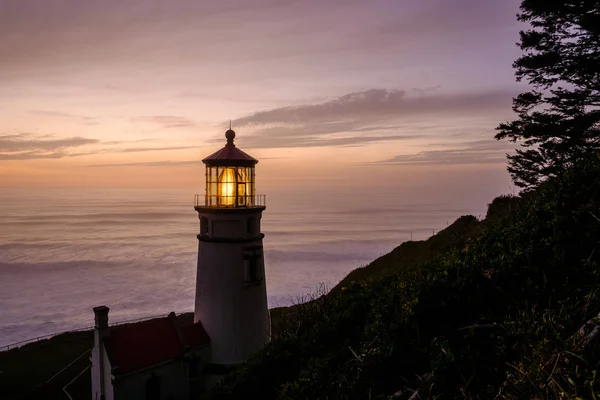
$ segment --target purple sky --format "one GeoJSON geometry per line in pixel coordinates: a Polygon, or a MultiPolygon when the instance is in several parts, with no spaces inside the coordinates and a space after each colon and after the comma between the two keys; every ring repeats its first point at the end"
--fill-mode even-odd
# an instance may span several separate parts
{"type": "Polygon", "coordinates": [[[493,170],[499,184],[506,184],[504,155],[512,147],[492,140],[496,124],[512,118],[511,98],[523,88],[515,83],[511,63],[521,54],[518,46],[517,0],[335,0],[226,0],[214,1],[192,0],[153,1],[147,0],[2,0],[0,8],[0,185],[186,186],[199,184],[199,160],[224,144],[222,136],[230,118],[238,134],[237,144],[259,159],[263,179],[277,181],[320,177],[344,181],[347,168],[359,167],[358,177],[370,175],[375,168],[383,181],[397,175],[425,178],[440,168],[482,175],[493,170]],[[323,171],[323,159],[328,161],[328,171],[323,171]]]}

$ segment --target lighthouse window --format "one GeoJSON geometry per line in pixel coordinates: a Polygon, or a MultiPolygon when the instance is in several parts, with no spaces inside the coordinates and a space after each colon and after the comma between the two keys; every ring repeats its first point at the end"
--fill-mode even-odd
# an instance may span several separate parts
{"type": "Polygon", "coordinates": [[[230,166],[207,166],[206,173],[206,196],[205,201],[207,206],[212,207],[246,207],[253,206],[255,193],[254,180],[255,180],[254,167],[230,166]]]}
{"type": "Polygon", "coordinates": [[[248,248],[244,250],[244,264],[245,272],[244,270],[245,280],[244,278],[246,284],[257,283],[261,282],[263,278],[261,271],[261,266],[260,259],[262,255],[262,249],[259,245],[258,247],[248,248]]]}
{"type": "Polygon", "coordinates": [[[257,259],[256,257],[252,257],[249,261],[248,272],[249,277],[249,281],[253,282],[259,280],[258,275],[258,264],[257,259]]]}

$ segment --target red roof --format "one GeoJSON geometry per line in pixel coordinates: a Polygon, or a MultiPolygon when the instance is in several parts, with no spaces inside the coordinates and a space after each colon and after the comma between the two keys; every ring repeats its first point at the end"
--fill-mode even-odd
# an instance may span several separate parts
{"type": "Polygon", "coordinates": [[[183,327],[179,327],[179,322],[172,312],[168,317],[154,319],[120,326],[112,327],[109,335],[104,341],[110,362],[117,375],[125,374],[168,361],[184,356],[186,346],[197,346],[210,343],[210,339],[200,322],[183,327]]]}
{"type": "Polygon", "coordinates": [[[194,347],[209,343],[210,339],[203,326],[200,321],[199,322],[189,325],[183,327],[184,339],[188,346],[194,347]]]}
{"type": "Polygon", "coordinates": [[[235,137],[235,132],[231,130],[226,131],[227,143],[223,148],[207,157],[202,160],[204,164],[211,165],[252,166],[259,162],[257,160],[236,147],[233,141],[235,137]]]}

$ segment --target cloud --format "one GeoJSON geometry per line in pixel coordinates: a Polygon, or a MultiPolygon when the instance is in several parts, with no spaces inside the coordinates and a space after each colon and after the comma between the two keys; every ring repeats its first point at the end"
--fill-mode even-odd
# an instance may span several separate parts
{"type": "MultiPolygon", "coordinates": [[[[244,139],[243,146],[246,148],[280,148],[303,147],[329,147],[333,146],[344,147],[350,147],[364,145],[370,143],[415,139],[421,137],[420,135],[367,135],[359,136],[355,135],[340,137],[331,137],[324,135],[320,136],[313,133],[309,135],[301,133],[296,135],[292,138],[288,135],[280,135],[282,130],[279,128],[271,128],[260,131],[261,136],[250,136],[244,139]]],[[[289,135],[290,130],[286,131],[289,135]]]]}
{"type": "Polygon", "coordinates": [[[13,152],[34,150],[35,151],[54,151],[91,144],[100,142],[96,139],[92,139],[80,137],[75,137],[59,139],[42,139],[26,134],[19,134],[17,135],[12,135],[0,136],[0,152],[13,152]]]}
{"type": "Polygon", "coordinates": [[[62,118],[76,118],[74,119],[86,118],[86,117],[74,114],[58,111],[51,110],[47,110],[33,109],[34,110],[29,110],[29,113],[37,115],[47,116],[51,117],[62,118]]]}
{"type": "Polygon", "coordinates": [[[30,134],[23,133],[17,134],[0,136],[0,160],[18,160],[41,159],[53,159],[81,155],[83,153],[74,153],[68,150],[100,142],[96,139],[79,137],[75,137],[53,139],[46,136],[35,136],[30,134]]]}
{"type": "Polygon", "coordinates": [[[39,116],[46,117],[72,120],[86,126],[99,125],[99,118],[90,116],[80,115],[59,111],[51,110],[33,109],[27,111],[30,113],[39,116]]]}
{"type": "Polygon", "coordinates": [[[512,97],[515,93],[504,91],[494,91],[479,93],[455,94],[445,94],[409,97],[404,90],[373,89],[361,92],[351,93],[323,103],[286,107],[260,112],[235,120],[235,126],[243,126],[257,124],[271,124],[275,123],[288,124],[300,123],[306,121],[313,121],[317,122],[347,120],[377,120],[428,114],[472,114],[478,111],[494,110],[510,108],[512,97]]]}
{"type": "Polygon", "coordinates": [[[100,2],[69,0],[54,2],[27,0],[3,0],[5,4],[0,15],[0,35],[6,38],[7,44],[0,48],[0,59],[20,61],[24,59],[39,68],[45,67],[45,62],[34,63],[35,57],[45,56],[41,61],[70,61],[75,54],[78,61],[105,61],[104,56],[136,58],[142,63],[148,59],[138,57],[154,46],[158,56],[167,54],[184,60],[195,56],[208,63],[228,53],[232,43],[239,43],[237,48],[251,50],[236,52],[236,60],[244,60],[259,52],[260,57],[289,53],[291,48],[302,54],[313,54],[323,49],[355,49],[368,53],[378,47],[410,43],[441,35],[466,34],[491,30],[513,22],[518,0],[503,1],[455,0],[451,2],[436,0],[425,0],[418,2],[394,1],[381,1],[376,4],[356,0],[344,2],[343,13],[337,1],[309,0],[304,1],[258,0],[225,0],[217,2],[190,0],[182,0],[175,2],[145,2],[138,0],[108,0],[100,2]],[[174,35],[181,38],[177,46],[164,46],[174,35]],[[154,40],[142,40],[148,36],[154,40]]]}
{"type": "Polygon", "coordinates": [[[202,162],[199,160],[187,160],[185,161],[163,161],[149,162],[127,163],[103,164],[95,164],[85,166],[87,167],[135,167],[139,166],[148,167],[160,167],[179,166],[196,165],[201,166],[202,162]]]}
{"type": "Polygon", "coordinates": [[[235,120],[233,125],[244,129],[244,146],[265,148],[286,147],[341,146],[358,145],[376,142],[415,139],[425,137],[425,131],[434,131],[437,125],[429,123],[422,125],[426,117],[437,118],[447,118],[470,117],[474,120],[482,115],[495,120],[510,111],[513,92],[503,91],[493,91],[477,93],[449,94],[437,94],[438,87],[423,89],[422,95],[410,96],[403,90],[374,89],[345,95],[325,102],[277,108],[252,114],[235,120]]]}
{"type": "MultiPolygon", "coordinates": [[[[0,141],[5,140],[22,139],[32,135],[28,133],[18,133],[20,134],[2,135],[0,137],[0,141]]],[[[43,136],[39,136],[40,138],[47,137],[52,137],[49,135],[45,135],[43,136]]]]}
{"type": "MultiPolygon", "coordinates": [[[[165,160],[167,161],[134,162],[136,163],[119,163],[101,164],[97,164],[85,165],[85,167],[147,167],[159,167],[186,166],[190,165],[197,166],[203,166],[202,160],[191,160],[175,161],[171,161],[165,160]]],[[[261,161],[267,160],[280,159],[285,157],[261,157],[261,161]]]]}
{"type": "Polygon", "coordinates": [[[21,160],[44,159],[55,159],[105,153],[131,153],[161,151],[179,150],[195,148],[199,146],[180,146],[146,147],[109,148],[101,146],[147,141],[148,140],[134,141],[121,141],[101,142],[100,140],[80,137],[56,138],[52,135],[34,135],[25,133],[0,136],[0,160],[21,160]],[[86,151],[74,151],[75,148],[86,148],[86,151]],[[86,146],[94,146],[92,149],[86,146]]]}
{"type": "Polygon", "coordinates": [[[147,139],[132,140],[126,141],[113,141],[103,142],[103,144],[108,145],[113,145],[127,143],[138,143],[152,141],[154,140],[149,138],[147,139]]]}
{"type": "MultiPolygon", "coordinates": [[[[162,107],[148,113],[180,113],[193,107],[202,113],[221,114],[215,118],[227,118],[229,112],[250,112],[255,105],[273,107],[283,104],[294,104],[298,97],[329,96],[342,90],[349,91],[381,85],[399,85],[427,87],[475,87],[484,85],[503,85],[513,81],[510,64],[514,57],[506,48],[515,48],[516,31],[506,28],[514,23],[519,0],[436,0],[406,1],[384,0],[373,3],[357,0],[345,1],[343,7],[334,0],[281,1],[247,0],[151,2],[138,0],[81,1],[3,0],[0,9],[0,62],[3,93],[8,98],[28,95],[46,100],[45,104],[60,96],[60,105],[106,107],[112,115],[119,113],[121,106],[140,107],[151,102],[162,107]],[[204,99],[186,99],[178,94],[197,91],[204,99]],[[237,104],[241,99],[255,104],[237,104]]],[[[187,121],[167,125],[183,128],[187,121]]]]}
{"type": "Polygon", "coordinates": [[[442,145],[448,147],[456,147],[450,149],[422,151],[416,154],[408,155],[398,155],[389,159],[369,164],[371,165],[448,165],[481,164],[493,164],[497,163],[502,164],[506,164],[506,154],[515,150],[516,146],[515,144],[493,140],[493,139],[482,140],[452,144],[448,144],[442,145]]]}
{"type": "Polygon", "coordinates": [[[413,88],[411,89],[412,91],[422,95],[429,93],[434,93],[436,92],[444,86],[440,85],[435,85],[435,86],[420,88],[413,88]]]}
{"type": "Polygon", "coordinates": [[[198,146],[173,146],[169,147],[144,147],[128,148],[117,150],[117,152],[128,153],[140,152],[155,151],[178,150],[187,149],[198,148],[198,146]]]}
{"type": "Polygon", "coordinates": [[[42,159],[58,159],[68,157],[74,157],[86,155],[96,154],[92,152],[84,153],[68,153],[61,151],[53,152],[49,152],[45,153],[36,151],[30,151],[32,152],[13,153],[5,154],[0,152],[0,161],[7,161],[16,160],[21,161],[25,160],[42,159]]]}
{"type": "Polygon", "coordinates": [[[174,116],[152,116],[140,117],[134,118],[134,121],[141,122],[151,123],[160,125],[163,128],[172,128],[193,127],[197,126],[196,122],[184,117],[174,116]]]}

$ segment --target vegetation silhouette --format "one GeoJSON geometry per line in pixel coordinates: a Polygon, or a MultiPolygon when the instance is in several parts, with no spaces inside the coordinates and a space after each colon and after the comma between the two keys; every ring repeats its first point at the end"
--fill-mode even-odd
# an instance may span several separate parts
{"type": "Polygon", "coordinates": [[[520,46],[524,53],[514,64],[518,81],[525,80],[534,88],[517,96],[513,101],[513,108],[519,119],[498,125],[496,139],[505,139],[522,144],[515,154],[508,156],[509,164],[508,169],[517,187],[533,189],[546,178],[556,176],[590,154],[600,154],[600,0],[566,1],[523,0],[518,19],[529,24],[530,28],[520,33],[520,46]]]}

